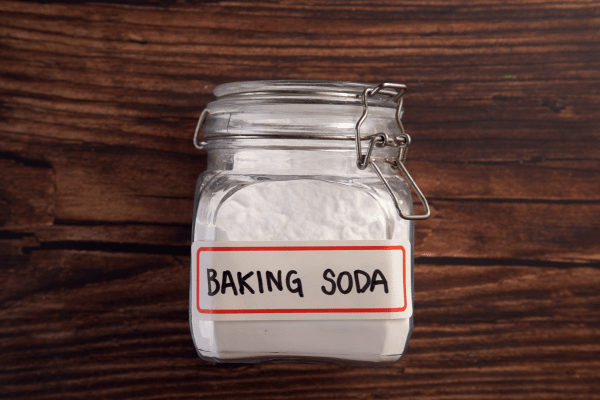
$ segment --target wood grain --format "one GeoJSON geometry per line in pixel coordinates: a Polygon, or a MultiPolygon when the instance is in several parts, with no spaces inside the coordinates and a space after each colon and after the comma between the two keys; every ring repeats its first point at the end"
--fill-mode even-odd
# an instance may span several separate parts
{"type": "Polygon", "coordinates": [[[594,1],[396,1],[186,2],[140,0],[132,2],[0,2],[0,367],[0,397],[8,398],[287,399],[600,399],[600,300],[597,289],[600,284],[600,5],[594,1]],[[189,245],[194,186],[198,174],[206,169],[206,157],[189,143],[199,113],[212,98],[213,87],[225,82],[261,79],[309,79],[407,83],[405,126],[413,138],[408,166],[432,204],[433,218],[416,223],[415,328],[405,359],[392,367],[378,368],[298,364],[218,365],[197,358],[188,328],[189,245]]]}

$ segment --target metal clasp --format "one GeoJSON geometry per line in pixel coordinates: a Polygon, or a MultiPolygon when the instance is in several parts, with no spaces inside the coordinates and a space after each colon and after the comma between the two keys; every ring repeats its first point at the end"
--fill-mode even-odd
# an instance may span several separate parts
{"type": "Polygon", "coordinates": [[[198,138],[199,134],[207,116],[210,114],[208,109],[204,109],[201,114],[197,123],[195,131],[193,138],[193,143],[196,149],[202,150],[205,147],[207,143],[203,141],[199,143],[198,138]]]}
{"type": "Polygon", "coordinates": [[[430,215],[430,209],[426,199],[404,165],[411,140],[409,135],[405,133],[401,120],[401,116],[403,100],[403,95],[407,89],[406,85],[391,83],[383,83],[373,88],[368,88],[364,90],[362,95],[363,107],[363,113],[358,121],[356,125],[356,134],[355,138],[357,155],[357,166],[360,170],[364,170],[369,165],[373,168],[385,187],[392,199],[396,209],[401,218],[409,220],[414,220],[427,219],[430,215]],[[425,214],[417,215],[404,214],[401,209],[398,201],[391,187],[374,161],[371,157],[374,147],[378,147],[393,146],[398,148],[398,152],[395,158],[391,160],[387,159],[385,160],[393,170],[400,171],[415,191],[425,209],[425,214]],[[368,98],[372,97],[378,93],[389,95],[397,102],[396,121],[400,129],[401,134],[390,140],[386,134],[381,132],[364,138],[360,137],[360,129],[368,114],[368,98]],[[370,145],[365,155],[362,154],[361,139],[371,139],[370,145]]]}

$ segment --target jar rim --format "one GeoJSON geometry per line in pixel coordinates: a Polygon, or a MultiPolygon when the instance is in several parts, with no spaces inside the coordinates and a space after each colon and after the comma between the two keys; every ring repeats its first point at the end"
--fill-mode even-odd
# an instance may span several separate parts
{"type": "Polygon", "coordinates": [[[365,89],[377,87],[373,84],[345,81],[296,80],[260,80],[258,81],[248,81],[232,82],[219,85],[213,91],[214,95],[219,98],[232,95],[250,95],[268,92],[286,92],[309,93],[322,93],[344,95],[351,97],[362,94],[365,89]]]}

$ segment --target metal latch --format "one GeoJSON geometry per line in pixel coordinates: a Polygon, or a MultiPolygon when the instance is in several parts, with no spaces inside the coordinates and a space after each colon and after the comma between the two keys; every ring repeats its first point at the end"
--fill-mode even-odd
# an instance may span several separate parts
{"type": "Polygon", "coordinates": [[[427,219],[430,215],[430,209],[426,199],[404,165],[411,140],[410,136],[405,132],[401,120],[401,116],[403,100],[403,95],[407,89],[406,85],[393,83],[383,83],[373,88],[368,88],[364,90],[362,95],[363,107],[363,113],[356,125],[356,134],[355,138],[357,155],[357,165],[360,170],[364,170],[369,165],[373,168],[385,187],[392,199],[396,209],[401,218],[409,220],[416,220],[427,219]],[[394,159],[385,159],[392,169],[401,172],[415,191],[425,209],[425,213],[420,215],[403,214],[398,201],[391,187],[374,161],[371,156],[375,147],[384,147],[386,146],[398,147],[398,153],[394,159]],[[385,94],[391,96],[397,102],[396,117],[396,121],[400,129],[401,134],[391,139],[384,133],[380,132],[364,138],[360,137],[360,128],[367,117],[369,108],[368,99],[376,95],[378,93],[385,94]],[[361,141],[365,139],[371,139],[371,142],[365,155],[362,154],[361,141]]]}

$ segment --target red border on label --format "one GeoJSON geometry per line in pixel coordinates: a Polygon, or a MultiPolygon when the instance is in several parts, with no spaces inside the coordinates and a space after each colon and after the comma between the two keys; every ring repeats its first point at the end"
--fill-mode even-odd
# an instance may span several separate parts
{"type": "Polygon", "coordinates": [[[407,306],[406,277],[406,254],[403,246],[276,246],[261,247],[200,247],[197,252],[196,283],[196,288],[197,308],[200,313],[209,314],[254,314],[265,313],[269,314],[280,313],[370,313],[401,312],[405,310],[407,306]],[[403,280],[404,306],[400,308],[347,308],[313,309],[227,309],[220,310],[204,309],[200,308],[200,295],[199,291],[200,281],[200,252],[203,251],[350,251],[352,250],[402,250],[403,256],[403,280]]]}

